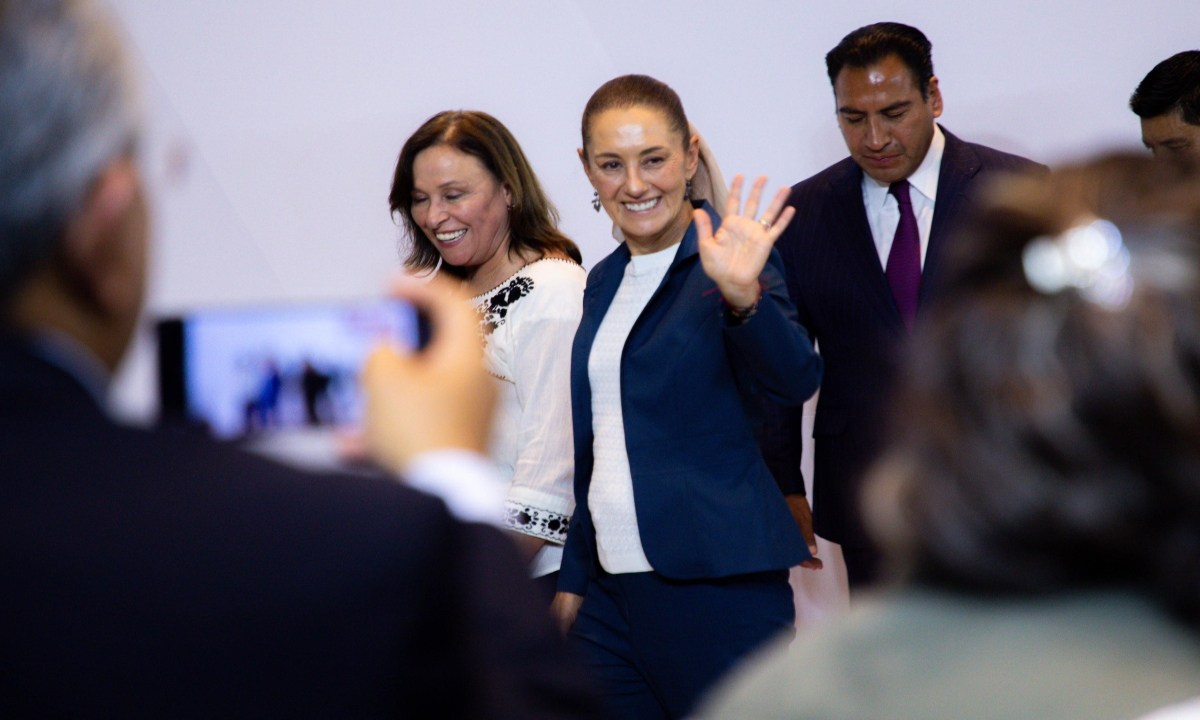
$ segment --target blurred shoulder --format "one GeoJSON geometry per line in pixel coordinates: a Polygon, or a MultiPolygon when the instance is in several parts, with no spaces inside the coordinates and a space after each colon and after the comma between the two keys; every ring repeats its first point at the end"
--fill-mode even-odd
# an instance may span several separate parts
{"type": "Polygon", "coordinates": [[[291,518],[300,523],[320,516],[352,523],[364,531],[392,532],[398,527],[433,529],[453,522],[448,511],[439,499],[407,487],[402,480],[377,470],[358,470],[308,469],[208,438],[199,430],[128,430],[141,437],[131,437],[125,447],[143,458],[140,463],[132,456],[124,461],[148,469],[157,465],[164,482],[176,485],[179,491],[193,495],[197,504],[213,507],[222,503],[265,513],[286,524],[291,518]],[[170,458],[170,472],[166,470],[164,458],[170,458]],[[279,510],[286,507],[295,511],[290,515],[279,510]]]}

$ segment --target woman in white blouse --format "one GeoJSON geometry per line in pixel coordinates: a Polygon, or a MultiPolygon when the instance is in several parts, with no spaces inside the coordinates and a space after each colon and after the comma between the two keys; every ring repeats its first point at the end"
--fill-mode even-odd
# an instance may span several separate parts
{"type": "Polygon", "coordinates": [[[399,155],[389,199],[393,214],[399,213],[411,241],[405,266],[414,270],[436,270],[461,279],[478,309],[487,367],[502,386],[490,451],[502,474],[511,481],[506,504],[506,525],[516,533],[532,562],[531,570],[549,601],[553,594],[573,505],[572,482],[573,462],[569,373],[570,345],[580,317],[585,276],[578,247],[557,229],[558,217],[514,137],[496,118],[479,111],[445,111],[430,118],[406,141],[399,155]]]}

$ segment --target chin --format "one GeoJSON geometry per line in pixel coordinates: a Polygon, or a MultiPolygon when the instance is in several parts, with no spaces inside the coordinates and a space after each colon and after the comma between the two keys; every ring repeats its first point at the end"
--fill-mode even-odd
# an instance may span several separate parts
{"type": "Polygon", "coordinates": [[[663,232],[665,226],[661,224],[655,224],[651,226],[643,224],[630,224],[623,226],[619,226],[624,236],[628,238],[647,238],[656,236],[663,232]]]}

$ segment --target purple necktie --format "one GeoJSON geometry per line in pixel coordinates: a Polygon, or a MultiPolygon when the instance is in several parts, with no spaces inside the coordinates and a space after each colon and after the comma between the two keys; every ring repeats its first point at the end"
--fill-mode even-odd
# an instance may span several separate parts
{"type": "Polygon", "coordinates": [[[886,275],[900,315],[907,329],[911,330],[916,314],[921,277],[919,232],[910,196],[910,185],[906,179],[890,185],[889,190],[897,199],[900,210],[900,217],[886,265],[886,275]]]}

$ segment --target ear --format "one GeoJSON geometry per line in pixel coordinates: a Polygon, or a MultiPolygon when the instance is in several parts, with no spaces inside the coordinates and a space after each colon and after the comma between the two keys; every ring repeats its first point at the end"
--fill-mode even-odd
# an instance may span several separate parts
{"type": "Polygon", "coordinates": [[[928,99],[930,103],[932,114],[934,118],[941,117],[943,110],[943,102],[939,87],[938,78],[934,76],[930,78],[928,90],[928,99]]]}
{"type": "Polygon", "coordinates": [[[506,184],[502,184],[502,189],[505,200],[506,206],[511,209],[513,205],[513,196],[511,190],[506,184]]]}
{"type": "Polygon", "coordinates": [[[590,183],[591,173],[587,157],[583,148],[577,148],[577,154],[583,170],[588,177],[590,183]]]}
{"type": "Polygon", "coordinates": [[[106,313],[127,313],[136,309],[140,304],[144,279],[145,223],[139,175],[132,160],[119,159],[113,161],[101,171],[86,195],[81,210],[68,225],[61,256],[74,291],[82,295],[95,311],[106,313]]]}
{"type": "Polygon", "coordinates": [[[691,134],[688,140],[686,148],[686,176],[689,180],[693,178],[698,169],[699,159],[700,140],[698,134],[691,134]]]}

